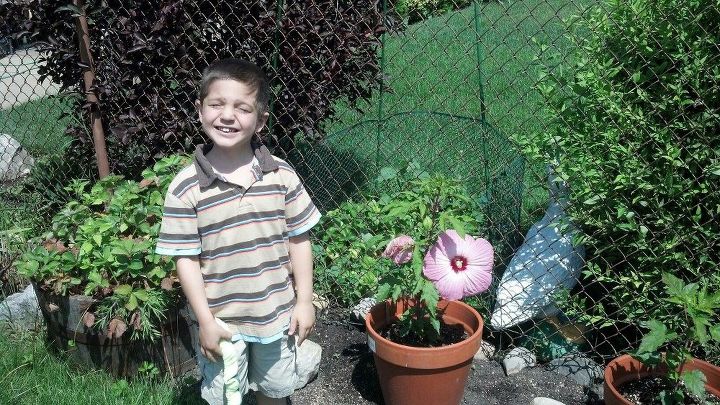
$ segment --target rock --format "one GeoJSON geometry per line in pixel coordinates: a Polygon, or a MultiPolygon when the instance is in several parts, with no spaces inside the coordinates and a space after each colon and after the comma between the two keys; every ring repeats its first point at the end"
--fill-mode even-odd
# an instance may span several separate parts
{"type": "Polygon", "coordinates": [[[533,399],[532,405],[566,405],[563,403],[550,398],[542,397],[537,397],[533,399]]]}
{"type": "Polygon", "coordinates": [[[584,356],[584,355],[575,353],[566,355],[554,360],[550,361],[547,367],[563,376],[570,378],[580,385],[587,386],[595,385],[595,383],[603,378],[603,367],[591,359],[584,356]]]}
{"type": "Polygon", "coordinates": [[[322,349],[320,345],[312,341],[305,339],[297,349],[297,359],[296,368],[297,378],[295,386],[296,390],[305,387],[306,385],[317,377],[319,371],[322,349]]]}
{"type": "MultiPolygon", "coordinates": [[[[58,84],[50,82],[50,78],[41,79],[39,69],[46,64],[41,59],[41,52],[34,48],[14,50],[15,52],[3,57],[0,49],[0,69],[3,73],[0,77],[0,109],[7,111],[30,101],[57,94],[60,88],[58,84]]],[[[40,141],[36,137],[34,141],[40,141]]],[[[38,136],[43,134],[32,134],[38,136]]]]}
{"type": "Polygon", "coordinates": [[[16,293],[9,296],[2,302],[0,302],[0,323],[8,323],[13,329],[22,330],[32,330],[36,329],[43,323],[43,319],[35,293],[32,285],[28,285],[22,292],[16,293]]]}
{"type": "Polygon", "coordinates": [[[0,134],[0,181],[4,181],[15,180],[29,174],[34,162],[34,160],[20,144],[20,143],[8,135],[0,134]]]}
{"type": "Polygon", "coordinates": [[[586,392],[585,390],[586,398],[585,403],[588,405],[604,405],[604,384],[602,383],[594,384],[590,387],[586,387],[586,392]]]}
{"type": "Polygon", "coordinates": [[[352,313],[352,318],[357,321],[364,322],[366,316],[369,312],[372,307],[377,303],[374,297],[367,297],[362,299],[361,299],[359,303],[353,308],[352,313]]]}
{"type": "Polygon", "coordinates": [[[329,300],[326,298],[315,293],[313,293],[313,304],[318,311],[322,311],[328,308],[329,304],[329,300]]]}
{"type": "Polygon", "coordinates": [[[550,194],[550,203],[543,218],[532,226],[528,231],[524,241],[511,260],[501,279],[497,289],[496,304],[490,319],[490,324],[497,328],[508,328],[531,319],[553,315],[558,312],[554,304],[554,295],[564,289],[571,289],[576,283],[584,262],[584,248],[573,244],[572,239],[577,230],[570,222],[565,212],[567,201],[566,185],[558,180],[551,166],[548,175],[550,194]]]}
{"type": "Polygon", "coordinates": [[[536,365],[536,355],[529,350],[523,347],[516,347],[506,354],[503,360],[503,364],[507,376],[512,375],[517,373],[527,367],[531,367],[536,365]]]}
{"type": "Polygon", "coordinates": [[[495,355],[496,351],[495,346],[491,343],[487,341],[483,340],[479,349],[474,356],[474,360],[478,361],[482,361],[491,359],[495,355]]]}

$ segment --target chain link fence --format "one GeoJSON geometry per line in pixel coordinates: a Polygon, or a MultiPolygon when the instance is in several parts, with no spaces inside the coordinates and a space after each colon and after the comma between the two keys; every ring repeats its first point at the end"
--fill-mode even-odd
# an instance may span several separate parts
{"type": "MultiPolygon", "coordinates": [[[[431,173],[457,180],[477,204],[481,227],[470,233],[489,238],[497,252],[491,290],[467,301],[480,309],[487,322],[487,337],[503,350],[524,345],[545,362],[572,352],[585,353],[600,363],[638,346],[646,321],[653,318],[677,323],[677,310],[665,300],[662,272],[670,272],[689,282],[701,282],[718,291],[720,144],[718,10],[717,1],[602,2],[593,0],[542,0],[469,2],[403,0],[344,2],[311,0],[307,1],[227,2],[94,2],[72,6],[51,1],[31,1],[0,5],[6,19],[25,15],[26,21],[0,39],[2,91],[0,222],[4,273],[26,239],[39,233],[66,197],[63,190],[71,178],[96,177],[88,112],[100,112],[112,172],[134,177],[163,155],[190,151],[203,140],[195,118],[196,83],[204,66],[219,57],[242,57],[256,62],[268,72],[274,95],[264,142],[296,168],[325,217],[315,234],[316,290],[334,308],[348,310],[378,286],[372,265],[385,247],[365,237],[373,216],[363,210],[431,173]],[[80,59],[76,33],[78,15],[88,16],[91,63],[80,59]],[[87,102],[81,78],[91,69],[96,78],[90,87],[100,102],[87,102]],[[349,231],[346,239],[323,236],[349,231]],[[329,253],[344,249],[347,258],[329,253]]],[[[718,361],[717,346],[696,347],[696,355],[718,361]]]]}

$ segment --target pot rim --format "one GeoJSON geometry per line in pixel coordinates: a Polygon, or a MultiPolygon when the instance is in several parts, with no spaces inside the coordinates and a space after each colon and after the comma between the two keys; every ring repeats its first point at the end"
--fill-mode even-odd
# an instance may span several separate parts
{"type": "MultiPolygon", "coordinates": [[[[372,326],[370,322],[370,313],[366,316],[365,321],[366,329],[371,336],[376,341],[381,340],[387,345],[394,348],[402,348],[409,351],[417,353],[426,353],[444,349],[460,349],[473,343],[475,337],[482,334],[483,330],[483,320],[479,313],[473,308],[467,304],[459,300],[446,300],[442,299],[438,301],[438,308],[442,303],[446,307],[450,305],[458,305],[469,311],[477,321],[479,326],[471,335],[459,342],[443,346],[435,347],[418,347],[405,345],[394,342],[381,336],[372,326]]],[[[384,305],[393,304],[390,299],[386,300],[375,305],[384,305]]]]}

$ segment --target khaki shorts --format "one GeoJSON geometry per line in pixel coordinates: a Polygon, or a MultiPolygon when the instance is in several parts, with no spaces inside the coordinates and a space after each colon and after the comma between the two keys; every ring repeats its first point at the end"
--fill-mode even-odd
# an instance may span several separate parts
{"type": "MultiPolygon", "coordinates": [[[[296,370],[297,358],[295,336],[288,336],[286,332],[281,339],[265,344],[240,341],[232,343],[238,353],[238,361],[239,369],[237,378],[240,382],[240,391],[244,396],[249,389],[260,392],[270,398],[282,398],[290,396],[294,392],[297,376],[296,370]]],[[[210,362],[200,351],[196,346],[200,371],[202,376],[201,397],[211,405],[224,404],[224,392],[223,363],[221,359],[215,362],[210,362]]]]}

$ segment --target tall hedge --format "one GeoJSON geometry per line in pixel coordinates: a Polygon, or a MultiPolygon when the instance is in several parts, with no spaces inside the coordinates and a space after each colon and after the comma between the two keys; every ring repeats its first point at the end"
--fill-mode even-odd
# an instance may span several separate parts
{"type": "Polygon", "coordinates": [[[720,289],[720,114],[720,0],[613,0],[595,10],[587,20],[578,20],[576,41],[577,51],[573,58],[558,61],[537,86],[548,102],[548,128],[555,128],[525,142],[527,152],[546,161],[557,161],[559,173],[571,186],[569,214],[584,233],[579,241],[589,249],[584,289],[577,294],[590,320],[607,325],[616,322],[637,324],[652,317],[677,317],[662,299],[661,272],[666,271],[693,282],[703,275],[709,277],[716,291],[720,289]]]}
{"type": "MultiPolygon", "coordinates": [[[[291,149],[293,136],[301,132],[314,137],[322,136],[324,123],[334,116],[336,102],[342,100],[356,108],[359,100],[368,99],[381,77],[377,53],[383,28],[382,7],[375,0],[345,1],[325,0],[236,2],[220,1],[148,0],[144,1],[88,0],[85,9],[90,25],[90,37],[97,75],[96,87],[101,96],[99,106],[104,120],[112,171],[133,177],[156,158],[178,150],[187,150],[202,141],[193,105],[197,93],[195,85],[203,68],[216,58],[237,57],[249,59],[264,68],[269,75],[274,95],[272,133],[266,142],[283,150],[291,149]]],[[[75,16],[82,12],[64,0],[30,1],[33,16],[25,24],[35,40],[43,43],[47,63],[41,73],[62,84],[63,90],[80,91],[81,74],[75,30],[75,16]]],[[[78,158],[91,156],[90,132],[85,126],[70,129],[75,138],[74,153],[78,158]]],[[[2,15],[6,18],[24,18],[20,15],[2,15]]],[[[3,10],[6,14],[18,7],[3,10]]]]}

